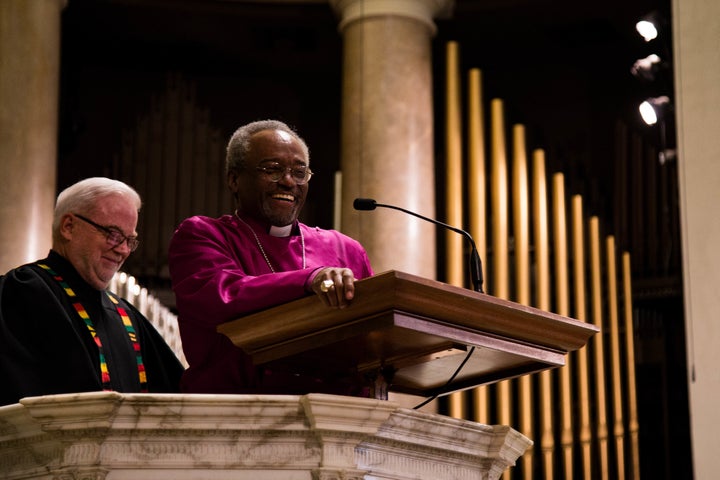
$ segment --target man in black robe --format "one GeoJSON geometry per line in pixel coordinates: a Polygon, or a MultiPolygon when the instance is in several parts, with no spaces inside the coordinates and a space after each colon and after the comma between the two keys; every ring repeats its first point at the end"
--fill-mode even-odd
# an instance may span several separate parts
{"type": "Polygon", "coordinates": [[[123,182],[97,177],[81,181],[63,191],[57,198],[53,223],[53,245],[47,258],[11,270],[0,278],[0,405],[16,403],[23,397],[64,393],[109,390],[127,393],[140,392],[177,392],[183,368],[175,355],[149,321],[129,303],[106,290],[109,282],[138,243],[135,230],[141,202],[137,193],[123,182]]]}

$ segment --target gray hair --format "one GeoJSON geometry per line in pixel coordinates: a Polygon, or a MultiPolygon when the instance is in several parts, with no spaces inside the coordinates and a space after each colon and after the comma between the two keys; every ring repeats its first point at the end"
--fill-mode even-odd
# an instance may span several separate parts
{"type": "Polygon", "coordinates": [[[278,130],[286,132],[298,140],[305,155],[308,165],[310,161],[309,150],[305,141],[298,135],[296,131],[283,122],[276,120],[260,120],[242,126],[236,130],[230,139],[227,146],[226,161],[226,173],[242,169],[245,165],[246,158],[250,147],[250,138],[255,134],[261,131],[270,130],[278,130]]]}
{"type": "Polygon", "coordinates": [[[63,216],[69,213],[78,212],[88,213],[86,212],[94,207],[98,199],[117,194],[124,196],[134,204],[135,208],[139,211],[141,207],[142,203],[140,196],[133,188],[120,181],[102,177],[92,177],[80,181],[68,187],[59,194],[56,200],[52,227],[53,235],[57,233],[60,227],[60,222],[63,216]]]}

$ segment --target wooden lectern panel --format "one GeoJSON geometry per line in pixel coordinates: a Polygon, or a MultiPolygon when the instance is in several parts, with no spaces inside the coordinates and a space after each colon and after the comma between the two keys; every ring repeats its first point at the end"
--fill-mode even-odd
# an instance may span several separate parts
{"type": "Polygon", "coordinates": [[[594,325],[459,287],[397,271],[389,271],[356,282],[356,297],[346,309],[329,309],[314,295],[258,312],[220,325],[217,329],[252,357],[253,362],[288,371],[319,376],[329,379],[359,372],[372,376],[376,371],[393,372],[388,387],[390,391],[426,396],[447,393],[564,365],[566,354],[582,347],[599,329],[594,325]],[[473,347],[473,353],[455,378],[447,383],[473,347]]]}

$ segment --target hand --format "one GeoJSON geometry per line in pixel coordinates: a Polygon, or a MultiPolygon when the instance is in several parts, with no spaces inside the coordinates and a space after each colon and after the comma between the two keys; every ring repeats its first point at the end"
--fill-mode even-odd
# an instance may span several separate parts
{"type": "Polygon", "coordinates": [[[313,279],[311,288],[327,306],[338,308],[344,308],[349,305],[354,296],[354,275],[351,269],[338,267],[328,267],[319,271],[313,279]]]}

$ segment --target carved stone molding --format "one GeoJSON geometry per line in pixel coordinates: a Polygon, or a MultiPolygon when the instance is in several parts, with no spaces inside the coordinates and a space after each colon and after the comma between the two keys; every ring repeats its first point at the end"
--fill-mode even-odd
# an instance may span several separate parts
{"type": "Polygon", "coordinates": [[[311,478],[315,480],[360,480],[368,476],[387,479],[411,478],[441,480],[445,479],[498,478],[533,443],[510,427],[481,425],[476,423],[402,408],[390,401],[319,394],[301,396],[237,395],[120,394],[112,392],[87,393],[25,398],[18,404],[0,407],[0,469],[4,479],[77,480],[102,480],[106,478],[146,478],[150,470],[154,480],[293,478],[311,478]]]}

